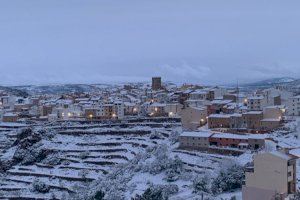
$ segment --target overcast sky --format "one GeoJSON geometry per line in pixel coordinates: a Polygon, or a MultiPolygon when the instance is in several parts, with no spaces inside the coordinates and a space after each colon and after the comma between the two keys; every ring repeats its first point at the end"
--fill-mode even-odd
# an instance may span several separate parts
{"type": "Polygon", "coordinates": [[[1,0],[0,5],[0,85],[40,84],[55,83],[105,83],[149,80],[151,76],[161,76],[166,80],[182,83],[187,82],[213,84],[231,83],[236,81],[245,82],[273,77],[290,76],[300,78],[300,0],[280,1],[253,0],[249,1],[217,0],[78,0],[1,0]]]}

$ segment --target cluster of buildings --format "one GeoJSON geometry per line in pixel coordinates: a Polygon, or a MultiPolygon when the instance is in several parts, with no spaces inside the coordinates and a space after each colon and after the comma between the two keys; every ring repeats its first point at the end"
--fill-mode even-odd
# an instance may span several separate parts
{"type": "MultiPolygon", "coordinates": [[[[179,86],[169,83],[162,84],[161,77],[152,77],[152,84],[145,84],[141,83],[103,87],[97,92],[87,92],[58,95],[42,94],[25,97],[15,96],[0,90],[0,118],[1,122],[38,121],[68,121],[74,120],[83,121],[122,120],[145,117],[150,118],[181,118],[183,132],[179,138],[179,148],[225,154],[240,154],[247,150],[257,151],[265,148],[267,142],[273,142],[263,134],[273,131],[281,127],[289,116],[300,116],[300,95],[280,87],[251,91],[242,91],[238,88],[208,87],[196,85],[186,85],[179,86]]],[[[243,187],[243,199],[247,200],[258,199],[272,199],[274,194],[278,194],[282,199],[296,191],[296,156],[283,152],[276,151],[274,152],[262,153],[255,156],[253,164],[246,169],[245,183],[243,187]]]]}
{"type": "Polygon", "coordinates": [[[106,120],[110,119],[121,120],[134,117],[176,117],[181,119],[184,130],[194,131],[201,127],[206,126],[210,129],[229,132],[254,132],[259,133],[269,131],[280,127],[286,115],[294,116],[300,114],[300,97],[283,89],[273,88],[250,92],[240,92],[238,88],[208,87],[196,85],[186,85],[179,86],[169,83],[162,84],[161,77],[152,77],[152,84],[145,84],[139,83],[135,84],[119,85],[103,88],[98,92],[87,92],[56,95],[43,94],[26,97],[21,97],[12,95],[0,90],[0,119],[5,122],[14,122],[26,119],[55,121],[56,120],[106,120]]]}

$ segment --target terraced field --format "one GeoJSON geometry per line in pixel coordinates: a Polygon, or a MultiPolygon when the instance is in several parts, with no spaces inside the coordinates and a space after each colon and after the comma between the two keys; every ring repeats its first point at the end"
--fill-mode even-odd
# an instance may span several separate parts
{"type": "MultiPolygon", "coordinates": [[[[131,126],[127,128],[121,128],[117,127],[107,128],[94,126],[91,128],[85,127],[84,129],[70,126],[62,129],[56,128],[53,137],[42,137],[38,147],[49,153],[45,159],[31,164],[25,164],[17,163],[10,167],[7,171],[3,172],[0,181],[0,199],[65,199],[66,194],[76,191],[76,186],[82,184],[95,180],[106,174],[117,164],[124,163],[133,158],[135,155],[149,146],[165,142],[171,132],[172,129],[178,127],[177,123],[166,124],[153,128],[149,126],[131,126]],[[46,192],[36,191],[33,186],[38,181],[46,184],[48,188],[46,192]],[[153,137],[154,132],[160,137],[153,137]]],[[[14,154],[17,147],[10,147],[14,142],[17,131],[15,130],[5,131],[1,131],[1,160],[9,160],[14,154]]],[[[45,127],[48,131],[52,127],[45,127]]]]}

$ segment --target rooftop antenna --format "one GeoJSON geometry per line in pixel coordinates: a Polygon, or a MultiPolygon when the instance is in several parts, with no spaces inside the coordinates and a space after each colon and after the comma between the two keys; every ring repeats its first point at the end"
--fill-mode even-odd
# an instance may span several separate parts
{"type": "Polygon", "coordinates": [[[236,95],[236,110],[238,113],[239,109],[239,87],[238,78],[237,80],[236,93],[237,97],[236,95]]]}

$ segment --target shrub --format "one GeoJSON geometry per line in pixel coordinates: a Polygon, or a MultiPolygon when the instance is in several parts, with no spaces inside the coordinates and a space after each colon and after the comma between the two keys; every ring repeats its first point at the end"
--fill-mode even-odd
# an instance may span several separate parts
{"type": "Polygon", "coordinates": [[[32,186],[34,191],[42,193],[46,193],[50,191],[50,189],[49,185],[48,185],[45,183],[37,179],[33,181],[32,186]]]}
{"type": "Polygon", "coordinates": [[[222,169],[219,173],[217,177],[213,180],[212,184],[212,188],[211,188],[213,193],[216,194],[229,191],[232,190],[237,189],[242,187],[242,183],[244,179],[244,174],[243,167],[240,166],[236,164],[235,164],[230,167],[226,169],[222,169]]]}

